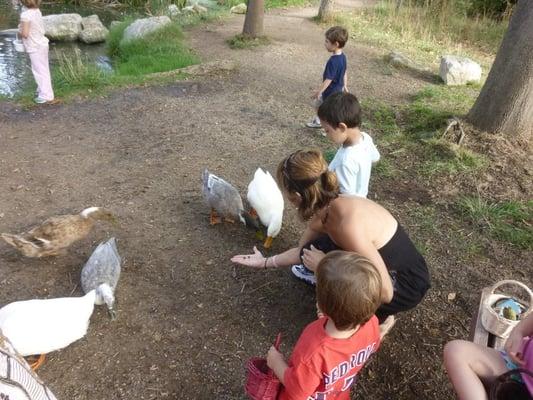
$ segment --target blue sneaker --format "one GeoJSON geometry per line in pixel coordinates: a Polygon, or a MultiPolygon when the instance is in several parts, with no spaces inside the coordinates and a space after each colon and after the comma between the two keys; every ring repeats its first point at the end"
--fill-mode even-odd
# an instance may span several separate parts
{"type": "Polygon", "coordinates": [[[314,273],[307,268],[302,264],[298,264],[300,265],[294,265],[290,268],[294,276],[299,279],[310,285],[315,286],[316,286],[316,278],[314,273]]]}

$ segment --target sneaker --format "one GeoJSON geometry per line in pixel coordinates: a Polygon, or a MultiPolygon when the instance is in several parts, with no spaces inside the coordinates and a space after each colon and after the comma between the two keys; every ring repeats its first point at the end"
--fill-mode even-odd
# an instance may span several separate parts
{"type": "Polygon", "coordinates": [[[317,115],[313,119],[305,124],[307,126],[305,127],[314,128],[321,128],[320,120],[317,115]]]}
{"type": "Polygon", "coordinates": [[[315,286],[316,286],[316,278],[314,273],[307,268],[302,264],[298,264],[300,265],[294,265],[290,268],[294,276],[310,285],[315,286]]]}
{"type": "Polygon", "coordinates": [[[43,104],[48,102],[49,101],[38,96],[34,98],[34,102],[38,104],[43,104]]]}

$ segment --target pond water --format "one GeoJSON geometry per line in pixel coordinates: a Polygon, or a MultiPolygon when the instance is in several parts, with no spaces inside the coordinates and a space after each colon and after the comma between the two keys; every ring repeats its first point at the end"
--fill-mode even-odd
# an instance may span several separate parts
{"type": "MultiPolygon", "coordinates": [[[[28,55],[16,52],[12,43],[16,36],[16,30],[18,26],[21,6],[17,0],[0,0],[0,96],[12,97],[26,88],[34,85],[28,55]]],[[[83,58],[98,65],[105,65],[105,44],[86,45],[79,42],[50,42],[50,49],[49,53],[51,68],[57,65],[61,53],[69,54],[74,53],[75,49],[79,48],[83,58]]],[[[119,12],[98,7],[93,8],[70,5],[45,3],[40,6],[43,15],[63,13],[78,13],[83,17],[96,13],[107,27],[112,20],[119,20],[124,17],[119,12]]]]}

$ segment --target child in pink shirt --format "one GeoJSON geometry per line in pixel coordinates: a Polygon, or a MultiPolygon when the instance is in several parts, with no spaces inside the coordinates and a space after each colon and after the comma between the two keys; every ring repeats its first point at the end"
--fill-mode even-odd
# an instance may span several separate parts
{"type": "Polygon", "coordinates": [[[48,40],[45,36],[45,30],[41,12],[39,8],[41,0],[21,0],[21,3],[27,8],[21,13],[19,30],[26,51],[30,57],[32,72],[37,85],[37,97],[33,100],[39,104],[50,102],[54,100],[54,93],[52,88],[48,55],[49,51],[48,40]]]}

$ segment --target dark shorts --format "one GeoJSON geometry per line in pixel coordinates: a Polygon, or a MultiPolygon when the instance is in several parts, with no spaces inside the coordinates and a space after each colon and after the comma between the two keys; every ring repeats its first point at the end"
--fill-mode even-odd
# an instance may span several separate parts
{"type": "MultiPolygon", "coordinates": [[[[430,287],[430,280],[426,262],[422,256],[417,250],[401,226],[399,224],[397,230],[388,243],[378,250],[386,266],[392,281],[394,293],[391,302],[386,304],[382,304],[377,310],[376,315],[381,323],[389,316],[399,312],[406,311],[413,308],[421,302],[425,294],[430,287]]],[[[303,257],[303,249],[309,249],[311,245],[320,250],[326,253],[336,250],[344,250],[339,247],[330,239],[328,235],[323,235],[305,245],[302,250],[300,256],[303,257]]]]}

